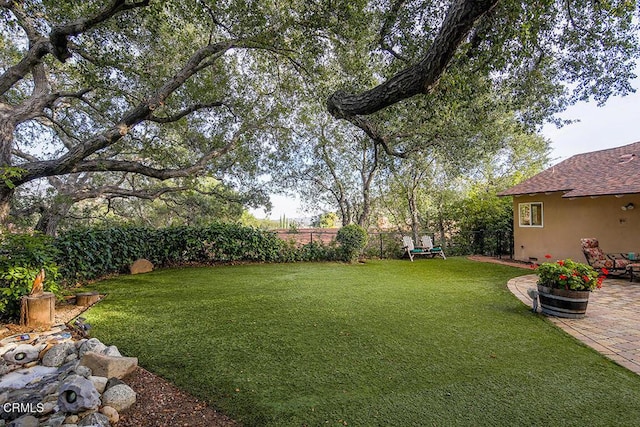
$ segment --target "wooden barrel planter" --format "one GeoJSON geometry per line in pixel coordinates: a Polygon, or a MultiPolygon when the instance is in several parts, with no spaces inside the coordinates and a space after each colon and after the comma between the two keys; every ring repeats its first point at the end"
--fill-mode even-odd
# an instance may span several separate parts
{"type": "Polygon", "coordinates": [[[583,318],[586,312],[590,291],[578,291],[552,288],[541,285],[538,285],[538,290],[541,309],[542,313],[558,317],[569,318],[583,318]]]}

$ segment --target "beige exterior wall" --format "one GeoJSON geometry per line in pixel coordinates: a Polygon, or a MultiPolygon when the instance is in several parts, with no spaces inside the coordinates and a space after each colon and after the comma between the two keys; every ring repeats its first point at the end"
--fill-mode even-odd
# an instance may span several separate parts
{"type": "Polygon", "coordinates": [[[631,252],[640,253],[640,195],[627,195],[620,197],[611,196],[589,197],[570,199],[562,199],[562,193],[554,193],[513,197],[514,215],[514,258],[522,261],[545,262],[545,254],[551,255],[553,260],[569,258],[582,262],[586,262],[581,250],[580,239],[586,237],[594,237],[598,239],[604,252],[631,252]],[[519,227],[519,203],[543,202],[543,227],[519,227]],[[632,202],[636,207],[632,210],[622,210],[621,207],[632,202]]]}

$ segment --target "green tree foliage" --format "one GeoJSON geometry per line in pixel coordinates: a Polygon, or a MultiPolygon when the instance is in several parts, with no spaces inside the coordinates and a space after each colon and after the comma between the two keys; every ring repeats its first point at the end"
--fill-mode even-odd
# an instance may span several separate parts
{"type": "Polygon", "coordinates": [[[307,9],[302,2],[292,2],[290,9],[265,2],[226,1],[222,2],[197,1],[183,2],[170,0],[130,2],[112,0],[80,2],[5,2],[0,5],[2,51],[0,55],[0,94],[4,106],[0,115],[0,166],[6,171],[19,164],[21,174],[0,182],[0,219],[6,220],[15,190],[54,177],[60,185],[48,184],[71,200],[83,190],[118,196],[148,195],[183,186],[182,178],[203,175],[215,177],[242,195],[261,190],[255,178],[262,170],[260,158],[288,136],[283,124],[283,95],[299,88],[299,71],[313,63],[313,52],[320,52],[320,39],[306,36],[305,22],[311,23],[317,11],[307,9]],[[158,182],[169,180],[177,182],[158,189],[158,182]],[[304,59],[297,52],[310,53],[304,59]]]}
{"type": "Polygon", "coordinates": [[[416,96],[438,96],[442,78],[479,74],[487,77],[504,97],[520,110],[523,122],[536,125],[553,113],[578,100],[594,99],[603,103],[611,94],[625,94],[632,90],[629,82],[633,77],[634,61],[639,55],[637,29],[639,12],[636,2],[624,0],[596,2],[578,0],[535,2],[490,0],[486,1],[458,0],[445,4],[424,0],[379,2],[369,10],[376,43],[370,45],[370,52],[382,54],[387,62],[381,82],[354,90],[348,85],[328,98],[328,109],[335,117],[344,118],[362,128],[363,122],[358,116],[371,115],[416,96]]]}
{"type": "Polygon", "coordinates": [[[313,227],[324,228],[335,228],[339,219],[335,212],[326,212],[317,216],[313,223],[313,227]]]}

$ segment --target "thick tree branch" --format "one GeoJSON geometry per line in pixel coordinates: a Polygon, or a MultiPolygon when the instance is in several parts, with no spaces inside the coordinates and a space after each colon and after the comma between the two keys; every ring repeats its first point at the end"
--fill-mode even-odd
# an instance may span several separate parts
{"type": "Polygon", "coordinates": [[[360,94],[349,94],[339,91],[330,96],[327,102],[328,111],[336,118],[346,118],[358,115],[369,115],[400,101],[422,93],[429,93],[437,83],[440,77],[453,57],[457,49],[472,28],[476,20],[492,9],[496,5],[498,0],[456,0],[450,7],[438,34],[422,59],[416,64],[406,68],[385,82],[372,89],[360,94]]]}
{"type": "Polygon", "coordinates": [[[77,164],[99,150],[114,144],[129,132],[135,125],[150,118],[152,111],[164,103],[166,99],[196,73],[201,62],[212,56],[217,56],[233,47],[234,42],[226,42],[202,47],[195,52],[186,63],[174,76],[170,78],[153,94],[147,99],[124,114],[117,124],[97,135],[73,147],[64,155],[57,159],[22,165],[26,172],[20,180],[20,184],[49,175],[58,175],[81,171],[85,169],[76,167],[77,164]]]}
{"type": "Polygon", "coordinates": [[[150,200],[154,200],[167,193],[184,191],[190,189],[190,187],[163,187],[155,189],[147,189],[143,190],[139,189],[129,189],[116,186],[103,186],[95,188],[78,191],[68,195],[74,202],[101,197],[109,198],[120,197],[133,197],[150,200]]]}
{"type": "Polygon", "coordinates": [[[19,81],[29,74],[37,64],[41,63],[44,56],[50,53],[63,63],[71,54],[68,49],[68,37],[79,34],[107,20],[122,11],[134,8],[148,6],[149,0],[127,4],[125,0],[113,0],[111,4],[91,17],[78,20],[64,25],[54,26],[49,35],[49,39],[37,35],[33,25],[22,12],[21,6],[18,2],[10,1],[6,2],[2,5],[12,11],[27,34],[30,42],[29,50],[18,64],[8,68],[0,76],[0,95],[4,94],[19,81]]]}
{"type": "Polygon", "coordinates": [[[67,24],[54,27],[50,32],[49,37],[51,44],[51,52],[60,62],[64,62],[72,55],[68,48],[68,37],[82,33],[103,22],[123,11],[148,6],[150,0],[143,0],[139,2],[127,3],[126,0],[114,0],[106,7],[93,16],[76,20],[67,24]]]}

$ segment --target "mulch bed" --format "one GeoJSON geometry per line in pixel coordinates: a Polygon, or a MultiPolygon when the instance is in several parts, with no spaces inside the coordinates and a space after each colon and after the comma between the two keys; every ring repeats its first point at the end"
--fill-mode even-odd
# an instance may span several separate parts
{"type": "Polygon", "coordinates": [[[205,403],[178,388],[162,378],[142,368],[138,367],[135,371],[123,380],[137,392],[137,402],[126,412],[121,415],[118,427],[144,427],[167,426],[216,427],[239,426],[236,422],[212,408],[205,403]]]}

